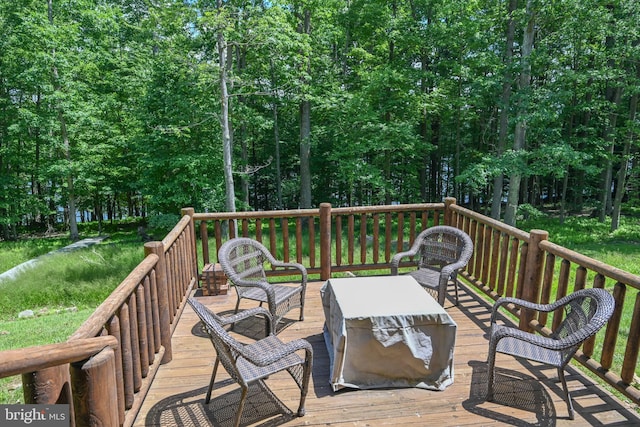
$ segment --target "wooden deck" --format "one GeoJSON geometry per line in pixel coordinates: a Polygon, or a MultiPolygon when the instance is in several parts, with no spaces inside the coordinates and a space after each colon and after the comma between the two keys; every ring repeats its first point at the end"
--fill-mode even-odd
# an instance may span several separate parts
{"type": "MultiPolygon", "coordinates": [[[[281,403],[256,388],[251,392],[243,413],[242,425],[263,426],[376,426],[380,425],[445,426],[483,426],[504,425],[527,426],[623,426],[640,425],[640,418],[636,410],[613,396],[571,367],[567,371],[567,380],[572,393],[576,417],[574,421],[569,420],[555,369],[505,356],[498,355],[495,402],[485,402],[487,339],[490,305],[463,286],[460,290],[460,303],[456,308],[448,298],[445,308],[458,325],[455,353],[455,383],[444,391],[439,392],[420,389],[346,390],[333,392],[329,385],[329,361],[322,334],[324,319],[319,296],[320,282],[309,283],[306,297],[305,318],[304,322],[292,322],[278,335],[285,341],[297,338],[306,338],[314,346],[314,364],[310,389],[306,404],[306,415],[301,418],[294,417],[291,411],[297,408],[299,393],[292,380],[286,374],[273,376],[267,382],[281,403]]],[[[209,406],[203,403],[215,356],[211,342],[201,333],[196,315],[186,306],[173,337],[173,361],[160,367],[134,426],[231,426],[239,396],[239,388],[221,367],[209,406]]],[[[235,294],[231,290],[230,295],[198,298],[217,312],[230,311],[236,302],[235,294]]],[[[261,324],[244,324],[236,330],[247,335],[258,334],[263,330],[261,324]]],[[[296,318],[297,311],[289,313],[296,318]]]]}

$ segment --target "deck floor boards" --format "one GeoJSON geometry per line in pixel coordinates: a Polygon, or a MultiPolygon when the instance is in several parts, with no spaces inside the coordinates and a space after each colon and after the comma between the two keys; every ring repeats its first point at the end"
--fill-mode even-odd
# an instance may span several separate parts
{"type": "MultiPolygon", "coordinates": [[[[292,412],[297,409],[299,393],[292,380],[285,374],[272,376],[267,383],[277,398],[272,398],[257,386],[252,387],[243,414],[241,425],[246,426],[411,426],[584,426],[640,426],[640,417],[635,409],[610,394],[572,366],[568,368],[566,377],[572,394],[576,417],[574,421],[569,420],[556,369],[502,355],[498,356],[494,403],[484,401],[486,382],[487,333],[490,305],[462,285],[459,306],[452,306],[452,298],[446,301],[445,308],[458,325],[454,361],[454,384],[442,392],[411,388],[406,389],[342,390],[334,393],[329,385],[329,360],[322,334],[324,318],[319,293],[322,282],[311,282],[307,289],[304,321],[290,323],[279,335],[283,341],[304,337],[314,346],[314,365],[304,418],[295,417],[292,412]]],[[[205,406],[204,400],[214,360],[213,346],[200,330],[197,317],[187,305],[172,338],[173,360],[159,369],[135,422],[134,426],[231,426],[239,397],[239,388],[220,366],[211,402],[205,406]]],[[[216,312],[230,312],[236,303],[233,289],[227,296],[195,296],[216,312]]],[[[258,321],[239,325],[238,332],[251,336],[263,331],[258,321]]],[[[250,302],[242,303],[241,308],[251,307],[250,302]]],[[[290,312],[291,318],[297,318],[297,311],[290,312]]]]}

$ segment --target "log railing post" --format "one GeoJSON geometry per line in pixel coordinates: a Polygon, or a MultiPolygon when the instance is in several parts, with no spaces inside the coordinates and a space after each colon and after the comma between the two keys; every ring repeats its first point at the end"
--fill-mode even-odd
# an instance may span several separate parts
{"type": "Polygon", "coordinates": [[[456,198],[452,197],[446,197],[445,200],[444,222],[444,225],[452,226],[456,226],[457,225],[453,223],[453,213],[450,209],[450,206],[456,204],[456,198]]]}
{"type": "Polygon", "coordinates": [[[112,348],[106,347],[98,354],[85,361],[71,364],[71,379],[74,392],[74,418],[77,426],[116,426],[120,425],[117,402],[118,396],[117,390],[115,354],[112,348]]]}
{"type": "Polygon", "coordinates": [[[33,372],[22,374],[23,391],[24,401],[25,404],[70,404],[70,413],[73,413],[72,405],[72,398],[70,382],[69,367],[67,363],[33,372]]]}
{"type": "Polygon", "coordinates": [[[172,361],[171,330],[171,320],[169,306],[169,299],[166,262],[163,242],[149,242],[144,244],[145,255],[154,254],[159,258],[155,269],[158,299],[158,303],[160,336],[160,341],[165,350],[161,363],[164,364],[172,361]]]}
{"type": "Polygon", "coordinates": [[[195,213],[194,208],[190,207],[181,209],[182,216],[190,216],[190,223],[187,231],[189,237],[188,241],[192,242],[189,249],[190,253],[190,260],[188,260],[187,265],[193,270],[189,273],[196,278],[198,277],[198,269],[197,254],[196,241],[195,222],[193,218],[195,213]]]}
{"type": "MultiPolygon", "coordinates": [[[[548,239],[548,232],[543,230],[531,230],[528,246],[522,284],[522,298],[533,303],[539,303],[541,283],[542,283],[544,260],[544,253],[539,246],[540,242],[548,239]]],[[[519,325],[520,329],[530,332],[532,332],[532,328],[529,324],[536,314],[532,311],[523,309],[520,316],[520,321],[519,325]]]]}
{"type": "Polygon", "coordinates": [[[320,255],[321,271],[320,280],[328,280],[331,275],[331,203],[320,203],[320,255]]]}

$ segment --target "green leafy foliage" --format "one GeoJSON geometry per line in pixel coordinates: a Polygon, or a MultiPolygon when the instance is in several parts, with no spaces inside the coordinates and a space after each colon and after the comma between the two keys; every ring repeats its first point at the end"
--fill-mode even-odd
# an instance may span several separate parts
{"type": "Polygon", "coordinates": [[[220,10],[212,1],[133,2],[77,0],[47,4],[30,0],[17,2],[0,1],[0,199],[0,228],[3,239],[17,239],[21,230],[67,229],[74,204],[80,220],[112,221],[120,218],[177,212],[186,205],[201,210],[222,210],[225,204],[224,168],[232,168],[238,205],[243,209],[299,208],[301,171],[301,102],[311,102],[310,167],[313,205],[327,201],[335,205],[441,201],[447,195],[481,208],[509,192],[509,179],[493,194],[494,179],[519,173],[525,180],[520,202],[536,207],[549,200],[570,212],[597,205],[610,213],[612,178],[622,165],[626,166],[625,201],[632,206],[640,199],[637,175],[638,129],[634,101],[638,94],[638,2],[625,0],[609,4],[593,1],[533,1],[536,31],[531,57],[531,85],[521,86],[523,32],[528,16],[522,2],[510,13],[507,2],[467,1],[324,1],[222,2],[220,10]],[[220,29],[228,45],[227,70],[233,152],[230,166],[223,164],[217,38],[220,29]],[[522,150],[513,150],[515,124],[526,122],[526,141],[522,150]],[[310,32],[301,31],[305,11],[310,12],[310,32]],[[507,50],[509,23],[513,23],[513,52],[507,50]]]}

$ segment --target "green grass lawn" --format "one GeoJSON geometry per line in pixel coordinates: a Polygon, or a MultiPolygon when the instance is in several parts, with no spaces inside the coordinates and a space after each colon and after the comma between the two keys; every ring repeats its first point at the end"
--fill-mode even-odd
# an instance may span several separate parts
{"type": "MultiPolygon", "coordinates": [[[[33,317],[0,322],[0,351],[40,345],[44,343],[53,343],[64,342],[90,315],[95,308],[87,308],[80,310],[73,308],[65,309],[42,309],[33,317]]],[[[0,379],[0,403],[23,403],[23,398],[21,375],[0,379]]]]}
{"type": "Polygon", "coordinates": [[[540,229],[549,231],[549,240],[555,243],[585,255],[634,274],[640,274],[640,235],[640,218],[631,217],[622,217],[621,226],[614,232],[610,232],[610,222],[600,223],[595,219],[583,217],[575,217],[566,219],[565,224],[560,224],[557,219],[544,218],[528,221],[524,221],[518,224],[519,228],[528,231],[532,229],[540,229]]]}
{"type": "Polygon", "coordinates": [[[16,241],[0,241],[0,272],[4,272],[22,263],[61,248],[71,243],[67,237],[61,237],[39,238],[32,237],[16,241]]]}
{"type": "MultiPolygon", "coordinates": [[[[116,232],[102,243],[69,253],[55,254],[42,257],[35,266],[24,271],[13,280],[0,281],[0,351],[50,343],[64,342],[90,315],[95,309],[143,259],[144,253],[143,243],[136,232],[116,232]],[[33,317],[20,318],[18,314],[27,310],[33,311],[33,317]]],[[[0,242],[0,257],[4,258],[4,253],[11,253],[13,258],[24,260],[31,254],[41,255],[46,252],[42,248],[57,249],[65,245],[58,242],[15,244],[11,242],[0,242]]],[[[21,377],[0,378],[0,403],[11,403],[22,402],[21,377]]]]}

